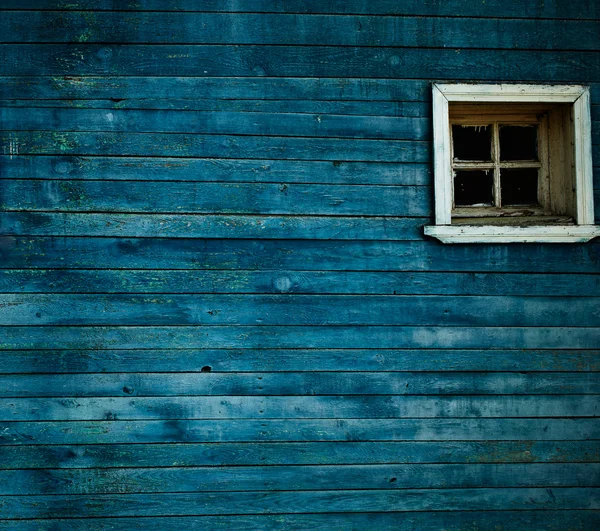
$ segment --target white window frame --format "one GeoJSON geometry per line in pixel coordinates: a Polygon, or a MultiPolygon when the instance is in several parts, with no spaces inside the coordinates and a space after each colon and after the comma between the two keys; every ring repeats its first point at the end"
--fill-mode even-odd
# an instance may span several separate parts
{"type": "Polygon", "coordinates": [[[575,85],[457,84],[433,84],[434,181],[435,193],[435,225],[425,226],[425,234],[439,239],[444,243],[470,243],[553,242],[566,243],[585,242],[600,235],[600,227],[594,225],[593,186],[590,103],[589,91],[587,87],[575,85]],[[451,134],[449,106],[450,102],[489,103],[567,103],[572,105],[574,150],[575,213],[573,225],[532,225],[524,226],[504,225],[496,221],[487,225],[475,225],[451,224],[453,197],[452,183],[453,177],[451,154],[451,134]]]}

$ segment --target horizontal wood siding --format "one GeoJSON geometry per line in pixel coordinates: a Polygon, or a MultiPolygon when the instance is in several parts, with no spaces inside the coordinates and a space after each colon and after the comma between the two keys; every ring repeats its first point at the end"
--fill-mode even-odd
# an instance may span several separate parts
{"type": "Polygon", "coordinates": [[[515,1],[279,0],[129,0],[117,1],[1,0],[0,5],[0,443],[0,529],[49,531],[211,529],[354,531],[598,530],[600,525],[600,244],[445,245],[422,235],[433,216],[431,83],[447,81],[587,84],[591,91],[596,221],[600,222],[600,4],[586,0],[515,1]]]}

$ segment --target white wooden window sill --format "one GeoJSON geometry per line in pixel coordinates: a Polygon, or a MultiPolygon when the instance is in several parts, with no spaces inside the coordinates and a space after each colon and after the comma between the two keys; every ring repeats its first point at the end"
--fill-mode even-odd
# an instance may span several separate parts
{"type": "Polygon", "coordinates": [[[593,225],[533,226],[520,227],[516,226],[500,226],[450,225],[431,225],[425,227],[425,234],[436,238],[445,243],[562,243],[583,243],[600,236],[600,227],[593,225]]]}

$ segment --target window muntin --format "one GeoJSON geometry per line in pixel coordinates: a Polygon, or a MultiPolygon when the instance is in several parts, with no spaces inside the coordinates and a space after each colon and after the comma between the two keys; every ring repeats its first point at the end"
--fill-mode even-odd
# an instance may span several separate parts
{"type": "MultiPolygon", "coordinates": [[[[543,114],[525,114],[521,116],[496,114],[489,115],[481,114],[482,109],[471,109],[471,117],[468,108],[461,106],[458,111],[459,117],[453,118],[453,108],[450,109],[452,186],[453,191],[452,218],[546,215],[552,215],[549,198],[544,194],[548,189],[547,130],[547,116],[543,114]],[[476,176],[481,177],[481,182],[477,181],[476,176]]],[[[515,109],[515,112],[524,112],[524,109],[515,109]]]]}

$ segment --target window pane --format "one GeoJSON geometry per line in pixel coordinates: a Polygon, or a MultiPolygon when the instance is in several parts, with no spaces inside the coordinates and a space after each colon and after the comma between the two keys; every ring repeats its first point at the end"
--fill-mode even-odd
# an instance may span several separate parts
{"type": "Polygon", "coordinates": [[[526,126],[500,125],[500,161],[530,160],[538,160],[537,145],[537,126],[526,126]]]}
{"type": "Polygon", "coordinates": [[[454,124],[452,127],[453,143],[453,158],[459,160],[470,160],[491,161],[491,134],[492,128],[489,126],[466,126],[454,124]]]}
{"type": "Polygon", "coordinates": [[[526,169],[505,169],[501,170],[501,197],[503,206],[530,205],[538,205],[538,199],[537,195],[538,185],[538,169],[532,168],[526,169]]]}
{"type": "Polygon", "coordinates": [[[493,170],[485,171],[477,170],[475,171],[456,171],[454,179],[454,200],[455,206],[490,206],[493,202],[493,170]]]}

